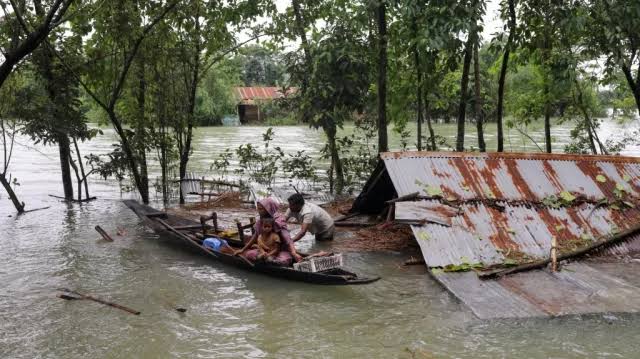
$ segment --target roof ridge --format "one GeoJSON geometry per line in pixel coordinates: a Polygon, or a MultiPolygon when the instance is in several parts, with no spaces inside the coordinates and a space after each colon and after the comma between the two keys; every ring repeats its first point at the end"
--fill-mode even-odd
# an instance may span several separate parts
{"type": "Polygon", "coordinates": [[[534,160],[578,161],[599,162],[640,163],[640,157],[615,155],[597,155],[577,154],[555,153],[525,152],[464,152],[442,151],[398,151],[394,152],[385,152],[380,154],[382,159],[419,158],[472,158],[495,159],[511,159],[534,160]]]}

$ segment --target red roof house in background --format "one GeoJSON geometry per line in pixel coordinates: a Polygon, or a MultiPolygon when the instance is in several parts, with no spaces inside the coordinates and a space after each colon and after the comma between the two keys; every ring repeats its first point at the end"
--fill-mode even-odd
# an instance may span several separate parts
{"type": "Polygon", "coordinates": [[[264,119],[264,113],[260,108],[261,104],[283,98],[289,97],[297,92],[297,88],[293,87],[288,88],[274,87],[234,87],[233,92],[234,96],[238,102],[238,113],[240,123],[244,124],[254,122],[262,122],[264,119]]]}

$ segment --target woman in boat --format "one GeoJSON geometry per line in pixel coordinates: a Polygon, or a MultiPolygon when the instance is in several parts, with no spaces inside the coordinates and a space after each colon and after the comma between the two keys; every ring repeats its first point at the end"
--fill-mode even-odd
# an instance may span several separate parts
{"type": "Polygon", "coordinates": [[[271,198],[265,198],[257,202],[257,209],[260,218],[255,222],[254,233],[250,240],[242,249],[235,252],[235,255],[241,255],[251,261],[255,261],[259,253],[259,249],[252,249],[253,245],[257,243],[258,236],[261,235],[263,226],[262,219],[269,218],[273,219],[273,232],[280,236],[280,251],[274,257],[269,263],[281,266],[291,266],[293,261],[299,262],[302,258],[297,252],[287,227],[285,218],[282,214],[278,213],[278,205],[276,201],[271,198]]]}

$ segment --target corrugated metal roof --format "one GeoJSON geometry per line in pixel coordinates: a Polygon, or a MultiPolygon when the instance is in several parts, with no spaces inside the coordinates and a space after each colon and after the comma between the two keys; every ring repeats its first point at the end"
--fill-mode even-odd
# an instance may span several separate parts
{"type": "Polygon", "coordinates": [[[534,271],[519,273],[496,280],[481,281],[474,272],[436,272],[432,275],[467,306],[477,317],[484,319],[526,317],[551,317],[576,314],[622,312],[631,313],[640,312],[640,278],[637,274],[640,269],[640,263],[634,262],[624,264],[587,261],[583,263],[574,262],[564,265],[560,272],[534,271]]]}
{"type": "Polygon", "coordinates": [[[235,87],[233,90],[234,95],[237,100],[243,103],[248,104],[254,103],[255,100],[271,100],[289,96],[297,91],[297,88],[293,87],[289,88],[283,93],[283,88],[277,87],[235,87]]]}
{"type": "MultiPolygon", "coordinates": [[[[443,213],[437,207],[458,207],[458,212],[449,215],[452,225],[448,226],[427,221],[424,225],[411,225],[428,265],[432,267],[466,263],[498,264],[504,261],[506,257],[523,257],[539,258],[548,256],[552,237],[556,237],[561,248],[583,244],[600,236],[616,233],[640,222],[640,158],[615,156],[593,156],[549,154],[422,152],[394,152],[381,155],[398,196],[419,192],[431,212],[443,213]],[[549,205],[559,203],[551,197],[558,197],[563,193],[576,198],[556,209],[549,205]],[[621,203],[624,199],[632,208],[621,203]]],[[[396,218],[426,219],[415,213],[415,208],[397,206],[396,218]]],[[[615,248],[620,253],[630,250],[623,244],[615,248]]]]}

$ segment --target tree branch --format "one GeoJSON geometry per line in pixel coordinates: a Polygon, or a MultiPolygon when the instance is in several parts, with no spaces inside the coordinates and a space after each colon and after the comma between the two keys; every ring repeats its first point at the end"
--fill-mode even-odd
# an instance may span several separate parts
{"type": "Polygon", "coordinates": [[[545,152],[542,148],[530,135],[523,131],[519,128],[515,126],[513,128],[517,131],[522,135],[529,139],[539,150],[541,152],[545,152]]]}
{"type": "Polygon", "coordinates": [[[2,174],[4,175],[6,174],[6,170],[8,166],[7,159],[7,149],[6,136],[6,132],[4,124],[4,120],[0,117],[0,128],[2,132],[4,155],[3,170],[2,174]]]}
{"type": "Polygon", "coordinates": [[[109,100],[108,109],[113,110],[122,90],[129,69],[133,61],[142,42],[152,30],[155,25],[159,22],[178,4],[179,0],[176,0],[164,9],[160,15],[155,18],[152,22],[145,26],[141,34],[135,42],[132,50],[125,59],[124,67],[117,82],[110,101],[109,100]]]}
{"type": "Polygon", "coordinates": [[[57,12],[64,13],[73,0],[69,0],[65,2],[62,0],[56,0],[49,10],[42,24],[39,25],[34,31],[30,32],[22,42],[5,56],[4,61],[0,67],[0,87],[12,71],[16,64],[26,56],[36,49],[51,31],[51,23],[54,17],[57,12]]]}
{"type": "Polygon", "coordinates": [[[18,7],[14,0],[9,0],[15,15],[19,23],[25,32],[25,33],[29,33],[31,31],[26,23],[26,22],[22,16],[21,12],[20,12],[18,7]]]}
{"type": "Polygon", "coordinates": [[[228,54],[234,51],[243,46],[249,42],[253,41],[263,36],[267,35],[267,33],[260,33],[247,40],[240,43],[228,49],[213,59],[210,63],[205,66],[203,71],[202,72],[202,76],[208,72],[211,67],[221,60],[228,54]]]}

